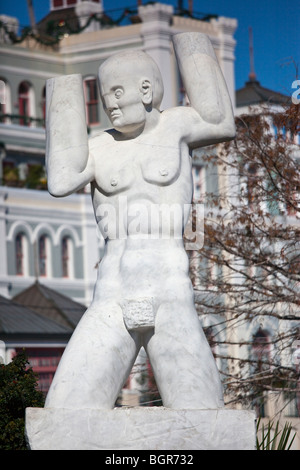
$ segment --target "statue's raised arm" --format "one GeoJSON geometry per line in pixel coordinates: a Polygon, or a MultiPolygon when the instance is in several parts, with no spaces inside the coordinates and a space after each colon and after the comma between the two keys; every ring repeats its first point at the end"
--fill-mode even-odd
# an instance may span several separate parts
{"type": "Polygon", "coordinates": [[[186,139],[190,146],[194,147],[208,145],[233,139],[235,135],[235,125],[231,102],[225,81],[210,40],[207,35],[199,33],[189,32],[187,33],[180,33],[173,36],[173,42],[179,68],[184,87],[190,103],[190,108],[186,110],[186,139]]]}
{"type": "Polygon", "coordinates": [[[82,79],[81,75],[76,74],[47,79],[46,98],[46,163],[48,183],[48,189],[51,194],[56,197],[65,196],[74,192],[80,189],[90,182],[93,178],[93,164],[89,155],[88,140],[82,79]]]}

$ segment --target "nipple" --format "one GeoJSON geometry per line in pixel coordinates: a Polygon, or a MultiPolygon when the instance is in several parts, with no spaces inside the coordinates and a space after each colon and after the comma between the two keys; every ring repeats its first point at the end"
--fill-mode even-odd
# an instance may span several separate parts
{"type": "Polygon", "coordinates": [[[115,187],[116,185],[117,187],[118,182],[119,181],[115,178],[111,178],[110,182],[111,186],[115,187]]]}

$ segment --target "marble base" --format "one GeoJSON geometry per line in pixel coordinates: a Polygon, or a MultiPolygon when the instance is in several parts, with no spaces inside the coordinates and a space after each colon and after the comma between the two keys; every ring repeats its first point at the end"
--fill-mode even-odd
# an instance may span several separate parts
{"type": "Polygon", "coordinates": [[[242,410],[229,410],[225,409],[213,410],[175,410],[162,407],[137,407],[135,408],[117,408],[113,410],[104,410],[86,409],[80,410],[41,408],[26,408],[26,434],[28,445],[31,450],[197,450],[255,450],[255,416],[253,412],[242,410]]]}

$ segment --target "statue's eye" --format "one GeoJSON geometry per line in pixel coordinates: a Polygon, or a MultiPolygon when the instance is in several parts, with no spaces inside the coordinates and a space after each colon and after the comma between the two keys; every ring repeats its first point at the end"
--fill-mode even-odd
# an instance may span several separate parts
{"type": "Polygon", "coordinates": [[[115,96],[117,99],[121,98],[121,97],[123,94],[123,90],[120,88],[119,88],[115,90],[115,96]]]}

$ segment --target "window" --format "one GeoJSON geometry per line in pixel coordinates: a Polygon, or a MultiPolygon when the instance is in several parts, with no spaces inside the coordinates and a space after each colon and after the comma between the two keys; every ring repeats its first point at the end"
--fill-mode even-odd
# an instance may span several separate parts
{"type": "MultiPolygon", "coordinates": [[[[63,8],[70,6],[75,5],[80,2],[77,0],[52,0],[52,8],[60,8],[65,7],[63,8]]],[[[91,0],[95,3],[99,3],[99,0],[91,0]]],[[[84,1],[86,0],[81,0],[84,1]]]]}
{"type": "Polygon", "coordinates": [[[29,250],[28,240],[24,232],[19,232],[16,237],[15,240],[15,263],[16,275],[20,276],[24,276],[28,275],[28,265],[29,267],[28,259],[28,248],[29,250]]]}
{"type": "Polygon", "coordinates": [[[206,189],[205,172],[205,168],[202,166],[193,166],[192,171],[193,178],[194,192],[193,197],[194,201],[202,201],[205,195],[206,189]]]}
{"type": "Polygon", "coordinates": [[[84,88],[86,107],[86,117],[88,125],[99,124],[98,103],[98,97],[97,80],[94,78],[88,78],[84,80],[84,88]]]}
{"type": "Polygon", "coordinates": [[[65,278],[72,278],[74,273],[73,272],[73,246],[71,238],[67,236],[65,236],[62,240],[62,253],[61,251],[62,258],[62,276],[65,278]]]}
{"type": "MultiPolygon", "coordinates": [[[[60,360],[63,353],[63,348],[26,348],[26,353],[28,357],[30,365],[38,376],[38,388],[45,393],[47,393],[51,384],[54,375],[60,360]]],[[[21,350],[16,347],[16,354],[21,350]]]]}
{"type": "Polygon", "coordinates": [[[268,369],[270,367],[268,363],[270,359],[270,343],[268,333],[260,328],[257,332],[253,337],[252,350],[253,357],[257,362],[257,369],[260,371],[264,369],[268,369]]]}
{"type": "Polygon", "coordinates": [[[46,235],[42,235],[39,239],[38,244],[38,253],[39,271],[39,275],[43,277],[50,277],[51,275],[51,266],[50,262],[51,258],[50,251],[50,246],[49,239],[46,235]]]}
{"type": "MultiPolygon", "coordinates": [[[[271,357],[271,345],[268,333],[260,328],[259,329],[252,339],[252,360],[255,362],[253,370],[253,373],[258,375],[261,379],[263,371],[268,371],[271,367],[270,361],[271,357]]],[[[256,396],[254,403],[257,415],[263,417],[265,416],[265,398],[263,392],[262,392],[256,396]]]]}
{"type": "Polygon", "coordinates": [[[19,124],[24,126],[28,126],[30,123],[29,119],[28,119],[30,115],[30,94],[29,96],[30,90],[30,85],[26,82],[22,82],[19,87],[18,93],[19,101],[19,116],[20,114],[19,124]]]}
{"type": "Polygon", "coordinates": [[[55,8],[62,7],[63,5],[63,0],[53,0],[53,8],[55,8]]]}
{"type": "Polygon", "coordinates": [[[20,276],[24,276],[24,234],[21,233],[17,235],[15,245],[16,243],[16,274],[20,276]]]}
{"type": "Polygon", "coordinates": [[[277,188],[280,187],[280,181],[278,177],[277,171],[270,171],[270,175],[265,183],[266,201],[266,207],[269,213],[274,216],[280,214],[280,209],[284,209],[280,201],[280,189],[277,188]]]}
{"type": "Polygon", "coordinates": [[[47,265],[46,246],[46,235],[45,237],[44,235],[40,237],[39,242],[39,272],[40,276],[46,276],[47,272],[47,265]]]}
{"type": "Polygon", "coordinates": [[[77,1],[78,0],[52,0],[52,9],[61,8],[65,8],[71,6],[76,5],[77,1]]]}

